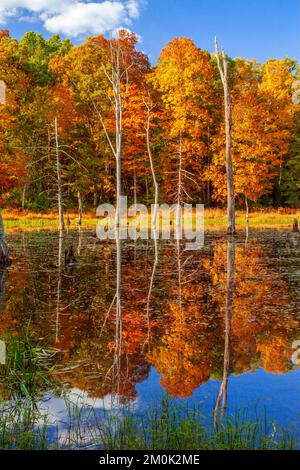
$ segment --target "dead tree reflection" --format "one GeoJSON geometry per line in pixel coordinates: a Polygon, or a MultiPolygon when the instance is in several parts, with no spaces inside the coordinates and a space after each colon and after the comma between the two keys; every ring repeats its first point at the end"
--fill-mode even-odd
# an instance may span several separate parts
{"type": "Polygon", "coordinates": [[[55,334],[55,342],[58,343],[59,341],[59,321],[60,317],[61,295],[62,287],[63,265],[64,243],[64,239],[65,238],[60,235],[58,238],[59,242],[58,249],[58,266],[57,264],[58,270],[57,288],[56,301],[56,313],[55,334]]]}
{"type": "Polygon", "coordinates": [[[227,243],[227,270],[226,293],[225,327],[224,359],[223,368],[223,377],[219,392],[214,409],[214,422],[217,423],[219,416],[221,421],[227,409],[227,396],[228,382],[230,374],[231,356],[231,331],[232,309],[233,305],[234,283],[235,257],[235,240],[233,236],[228,236],[227,243]],[[222,400],[221,411],[220,409],[221,399],[222,400]]]}
{"type": "Polygon", "coordinates": [[[151,349],[151,315],[150,311],[151,297],[154,284],[155,275],[158,263],[158,234],[156,229],[154,228],[152,231],[152,238],[154,242],[154,259],[152,271],[150,281],[147,299],[146,310],[147,325],[148,335],[147,341],[148,343],[148,350],[150,353],[151,349]]]}
{"type": "Polygon", "coordinates": [[[120,392],[121,367],[122,347],[122,318],[121,295],[122,271],[122,242],[120,236],[120,228],[116,227],[115,231],[116,237],[116,291],[115,302],[116,306],[115,311],[115,351],[113,373],[113,383],[115,384],[116,390],[115,388],[117,400],[119,400],[120,392]]]}
{"type": "Polygon", "coordinates": [[[122,289],[122,247],[121,230],[123,230],[122,226],[115,226],[116,265],[116,287],[115,294],[109,308],[106,313],[99,337],[101,336],[106,326],[108,320],[112,312],[115,311],[115,327],[114,352],[112,365],[108,370],[103,381],[103,385],[110,376],[111,378],[112,388],[111,399],[111,408],[119,408],[120,404],[121,369],[122,365],[123,341],[122,307],[121,301],[122,289]]]}

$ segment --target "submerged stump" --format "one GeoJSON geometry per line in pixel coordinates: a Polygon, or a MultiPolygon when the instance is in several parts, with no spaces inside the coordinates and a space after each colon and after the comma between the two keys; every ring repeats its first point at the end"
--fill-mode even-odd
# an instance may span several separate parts
{"type": "Polygon", "coordinates": [[[0,207],[0,267],[5,267],[9,266],[10,262],[9,257],[9,251],[6,240],[2,216],[2,211],[0,207]]]}
{"type": "Polygon", "coordinates": [[[299,232],[299,226],[298,219],[294,219],[293,226],[293,232],[295,232],[295,233],[299,232]]]}

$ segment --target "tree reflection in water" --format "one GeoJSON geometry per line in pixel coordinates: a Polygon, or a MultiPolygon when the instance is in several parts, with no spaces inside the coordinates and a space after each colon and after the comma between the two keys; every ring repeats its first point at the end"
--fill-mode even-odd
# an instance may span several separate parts
{"type": "Polygon", "coordinates": [[[216,402],[214,410],[214,419],[216,424],[221,399],[222,397],[221,418],[222,419],[225,413],[227,404],[227,396],[228,382],[230,371],[230,366],[231,330],[232,308],[233,304],[234,282],[235,254],[235,240],[233,236],[228,236],[227,243],[227,271],[226,294],[225,328],[224,362],[222,383],[220,389],[216,402]]]}
{"type": "MultiPolygon", "coordinates": [[[[77,389],[84,391],[90,397],[112,397],[114,407],[136,399],[136,385],[146,380],[153,365],[161,376],[160,386],[173,397],[189,397],[199,387],[210,379],[220,379],[220,389],[215,405],[215,414],[223,416],[226,406],[229,374],[240,374],[262,368],[267,372],[282,374],[292,369],[293,342],[298,339],[300,330],[298,284],[294,272],[299,252],[296,243],[287,243],[286,236],[279,233],[261,232],[249,234],[248,243],[238,237],[236,243],[217,234],[210,234],[202,251],[186,252],[183,245],[170,242],[152,241],[152,250],[146,250],[143,242],[131,243],[116,239],[116,243],[97,241],[90,233],[68,233],[65,245],[72,243],[79,256],[79,265],[68,271],[62,263],[51,263],[57,256],[57,236],[48,233],[26,234],[26,255],[16,257],[16,261],[8,268],[9,274],[1,273],[1,298],[3,306],[0,321],[1,336],[8,330],[16,331],[30,319],[30,327],[37,339],[60,350],[58,369],[54,373],[66,390],[77,389]],[[5,283],[7,287],[5,300],[3,296],[5,283]]],[[[14,234],[9,241],[17,256],[24,247],[24,238],[14,234]]],[[[60,261],[63,249],[60,245],[60,261]]]]}

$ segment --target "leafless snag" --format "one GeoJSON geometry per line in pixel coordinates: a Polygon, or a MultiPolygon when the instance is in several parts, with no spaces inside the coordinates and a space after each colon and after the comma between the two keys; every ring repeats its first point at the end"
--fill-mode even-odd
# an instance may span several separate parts
{"type": "Polygon", "coordinates": [[[231,100],[228,79],[228,63],[225,51],[222,48],[222,59],[223,63],[221,64],[218,46],[217,38],[215,38],[215,52],[217,63],[223,86],[224,92],[225,121],[226,137],[226,163],[227,185],[227,205],[228,227],[228,234],[235,234],[236,230],[235,219],[235,200],[234,181],[232,157],[232,117],[231,100]]]}

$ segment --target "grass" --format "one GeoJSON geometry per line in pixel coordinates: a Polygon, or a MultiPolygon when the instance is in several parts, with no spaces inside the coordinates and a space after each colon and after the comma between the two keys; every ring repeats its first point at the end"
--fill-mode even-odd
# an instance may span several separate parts
{"type": "Polygon", "coordinates": [[[3,395],[8,398],[12,396],[17,400],[26,399],[30,401],[34,399],[44,391],[49,389],[50,386],[53,387],[52,376],[55,369],[55,357],[58,352],[57,350],[47,349],[36,343],[34,335],[30,330],[30,322],[22,329],[20,329],[17,336],[7,334],[5,340],[7,347],[5,365],[0,365],[0,389],[3,395]]]}
{"type": "MultiPolygon", "coordinates": [[[[26,211],[22,212],[14,210],[3,210],[3,216],[6,230],[10,232],[28,230],[42,230],[40,229],[54,230],[58,230],[58,216],[55,212],[43,213],[35,213],[26,211]]],[[[300,211],[284,208],[268,210],[264,209],[256,210],[250,213],[249,222],[251,227],[272,228],[284,228],[291,229],[294,218],[300,218],[300,211]]],[[[213,230],[218,229],[226,229],[227,221],[226,209],[205,209],[205,210],[205,229],[213,230]]],[[[82,228],[95,228],[99,220],[95,216],[95,211],[85,213],[83,217],[82,228]]],[[[245,215],[243,211],[237,211],[236,216],[237,227],[241,228],[245,227],[245,215]]],[[[77,228],[77,214],[74,212],[68,214],[71,222],[70,228],[77,228]]]]}
{"type": "Polygon", "coordinates": [[[295,439],[292,434],[268,422],[266,414],[256,420],[248,419],[246,411],[237,413],[233,417],[228,416],[214,427],[212,419],[210,423],[204,424],[204,419],[198,406],[189,409],[186,405],[178,405],[168,398],[164,398],[156,407],[149,410],[145,417],[138,416],[127,410],[122,418],[118,416],[110,418],[105,428],[102,423],[99,443],[107,450],[132,450],[136,449],[147,450],[219,450],[264,449],[292,449],[295,445],[295,439]]]}
{"type": "Polygon", "coordinates": [[[190,409],[185,406],[178,406],[168,398],[164,398],[156,407],[151,409],[143,416],[136,415],[133,409],[126,408],[118,412],[108,412],[100,418],[92,407],[87,410],[75,404],[68,403],[69,419],[66,432],[60,437],[58,430],[54,438],[49,436],[48,417],[39,413],[38,409],[28,405],[22,406],[18,403],[7,412],[3,412],[0,424],[0,449],[17,449],[21,450],[36,449],[79,449],[90,448],[108,450],[262,450],[290,450],[296,448],[296,440],[293,434],[268,421],[266,415],[256,419],[247,419],[247,412],[241,412],[231,417],[227,416],[215,426],[211,423],[206,425],[200,411],[197,407],[190,409]]]}

